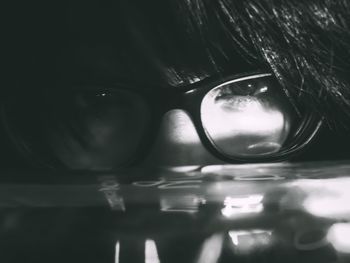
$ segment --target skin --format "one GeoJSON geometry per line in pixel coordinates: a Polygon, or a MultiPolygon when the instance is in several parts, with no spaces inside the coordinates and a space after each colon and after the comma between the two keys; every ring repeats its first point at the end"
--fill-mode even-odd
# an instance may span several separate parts
{"type": "Polygon", "coordinates": [[[201,142],[191,119],[189,118],[187,113],[183,110],[177,109],[179,110],[173,110],[167,113],[163,118],[160,131],[157,135],[156,141],[144,162],[145,165],[150,165],[155,164],[162,166],[185,166],[213,164],[218,164],[222,162],[210,154],[204,147],[201,142]]]}
{"type": "MultiPolygon", "coordinates": [[[[160,128],[155,131],[156,135],[152,145],[148,149],[146,155],[139,164],[143,166],[167,167],[180,166],[191,166],[193,167],[212,164],[221,164],[225,162],[213,156],[203,145],[192,121],[187,112],[182,109],[174,109],[165,113],[161,118],[160,128]]],[[[121,152],[114,151],[116,143],[114,139],[121,136],[111,134],[110,138],[105,141],[99,142],[100,133],[93,132],[100,129],[98,123],[90,123],[86,125],[86,132],[91,136],[89,140],[95,142],[95,147],[81,150],[77,145],[74,138],[63,139],[65,138],[50,137],[50,143],[56,155],[69,167],[76,169],[87,169],[96,170],[111,169],[113,162],[112,158],[104,161],[104,156],[101,160],[101,152],[110,152],[109,156],[120,156],[121,152]],[[62,147],[61,140],[65,140],[68,145],[62,147]]],[[[78,61],[76,66],[70,72],[63,66],[72,63],[73,59],[68,56],[59,61],[61,66],[63,79],[73,75],[79,83],[83,81],[89,83],[88,79],[92,75],[82,75],[83,69],[87,69],[95,78],[108,83],[115,79],[120,78],[122,66],[114,56],[108,56],[116,50],[111,46],[99,46],[92,49],[82,47],[74,51],[75,56],[74,61],[78,61]],[[109,71],[104,71],[104,66],[109,65],[109,71]],[[104,60],[103,64],[97,63],[104,60]]],[[[193,72],[199,76],[201,74],[195,66],[187,71],[193,72]]],[[[147,80],[147,73],[139,72],[139,78],[147,80]]],[[[240,144],[240,139],[230,142],[234,145],[240,144]]],[[[165,89],[175,89],[172,86],[163,84],[165,89]]],[[[202,79],[198,78],[188,85],[190,86],[201,80],[202,79]]],[[[256,119],[251,121],[253,125],[262,116],[257,116],[256,119]]],[[[238,74],[243,72],[233,70],[232,74],[238,74]]],[[[113,116],[111,116],[110,122],[113,129],[113,116]]],[[[67,53],[71,54],[73,50],[68,50],[67,53]]],[[[175,86],[180,86],[181,83],[175,83],[175,86]]],[[[247,147],[247,145],[242,145],[239,147],[247,147]]],[[[145,84],[152,88],[147,82],[145,84]]]]}

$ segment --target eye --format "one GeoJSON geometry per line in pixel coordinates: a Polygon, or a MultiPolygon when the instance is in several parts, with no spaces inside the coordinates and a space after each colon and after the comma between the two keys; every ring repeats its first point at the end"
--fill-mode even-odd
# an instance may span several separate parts
{"type": "Polygon", "coordinates": [[[21,142],[21,151],[28,154],[50,166],[59,163],[60,167],[62,163],[66,168],[81,169],[102,170],[120,166],[132,159],[143,139],[149,124],[150,114],[148,104],[137,94],[124,90],[111,90],[107,91],[96,88],[82,87],[78,89],[57,90],[53,92],[43,92],[35,98],[36,104],[32,105],[33,99],[23,101],[22,106],[26,105],[26,112],[12,106],[13,104],[8,104],[6,110],[7,118],[9,127],[16,136],[15,140],[21,142]]]}
{"type": "Polygon", "coordinates": [[[232,158],[256,158],[270,156],[279,152],[285,149],[290,140],[301,125],[302,121],[288,99],[276,80],[268,74],[265,75],[245,78],[239,80],[229,81],[214,88],[207,93],[203,99],[201,106],[201,118],[203,127],[209,139],[220,152],[232,158]]]}
{"type": "Polygon", "coordinates": [[[101,169],[104,167],[111,168],[122,164],[129,160],[135,153],[142,140],[144,134],[148,127],[149,111],[148,107],[139,95],[125,90],[100,91],[96,90],[83,90],[69,95],[72,97],[64,101],[70,101],[70,113],[63,118],[64,127],[54,125],[60,128],[50,131],[49,136],[50,145],[55,153],[67,166],[82,169],[101,169]]]}

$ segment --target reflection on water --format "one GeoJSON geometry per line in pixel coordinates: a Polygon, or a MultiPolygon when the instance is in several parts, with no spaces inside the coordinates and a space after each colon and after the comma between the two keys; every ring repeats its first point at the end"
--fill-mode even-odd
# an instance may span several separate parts
{"type": "Polygon", "coordinates": [[[334,223],[329,230],[327,237],[328,239],[337,251],[344,253],[350,253],[350,223],[334,223]]]}
{"type": "Polygon", "coordinates": [[[336,179],[310,180],[305,180],[298,181],[293,184],[297,185],[301,185],[299,187],[305,191],[309,191],[309,194],[303,203],[304,208],[310,213],[316,216],[334,218],[342,218],[340,217],[349,218],[350,216],[350,205],[349,207],[350,195],[349,186],[350,180],[347,178],[340,178],[336,179]],[[320,187],[322,187],[322,191],[319,191],[320,187]]]}
{"type": "Polygon", "coordinates": [[[215,234],[204,240],[204,241],[199,253],[199,256],[196,262],[201,263],[217,263],[219,259],[222,249],[224,238],[222,234],[215,234]]]}
{"type": "Polygon", "coordinates": [[[239,215],[243,213],[258,213],[262,211],[263,207],[262,203],[263,197],[262,195],[248,195],[250,196],[236,197],[226,197],[224,201],[224,207],[221,211],[224,216],[227,217],[231,217],[235,215],[239,215]]]}
{"type": "Polygon", "coordinates": [[[194,213],[198,212],[199,208],[199,206],[205,204],[206,200],[203,198],[196,195],[190,194],[189,195],[177,196],[166,195],[160,197],[160,210],[164,212],[181,212],[194,213]]]}
{"type": "Polygon", "coordinates": [[[145,243],[145,263],[160,263],[157,250],[155,241],[150,239],[147,239],[145,243]]]}
{"type": "Polygon", "coordinates": [[[115,261],[113,262],[118,263],[119,263],[120,246],[120,242],[118,240],[115,247],[115,261]]]}
{"type": "Polygon", "coordinates": [[[158,179],[126,182],[119,181],[118,176],[109,175],[82,183],[78,179],[74,182],[10,184],[6,183],[0,184],[0,262],[75,262],[157,263],[168,262],[222,263],[227,262],[309,262],[345,263],[350,262],[350,224],[349,201],[350,178],[347,174],[346,164],[338,164],[340,169],[331,179],[332,173],[329,165],[323,169],[321,164],[311,165],[272,164],[270,165],[251,165],[249,170],[246,166],[238,166],[234,173],[233,165],[221,170],[205,169],[207,172],[172,173],[166,174],[163,170],[158,179]],[[315,172],[318,168],[323,171],[324,180],[319,172],[315,180],[315,172]],[[123,206],[118,206],[117,200],[123,200],[123,206]],[[286,178],[286,170],[291,175],[290,179],[286,178]],[[238,180],[246,176],[250,180],[238,180]],[[279,173],[280,179],[275,179],[279,173]]]}
{"type": "Polygon", "coordinates": [[[268,230],[253,229],[249,230],[233,230],[229,231],[229,235],[231,239],[234,246],[236,252],[240,254],[246,254],[254,252],[254,249],[262,250],[263,249],[270,245],[271,245],[272,240],[271,235],[272,235],[272,231],[268,230]]]}

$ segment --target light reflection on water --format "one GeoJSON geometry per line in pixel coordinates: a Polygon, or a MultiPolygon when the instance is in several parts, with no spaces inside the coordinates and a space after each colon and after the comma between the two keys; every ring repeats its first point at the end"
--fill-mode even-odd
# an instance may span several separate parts
{"type": "Polygon", "coordinates": [[[332,226],[329,230],[327,237],[328,239],[337,251],[344,253],[350,253],[350,223],[336,223],[332,225],[332,226]]]}
{"type": "Polygon", "coordinates": [[[0,256],[2,262],[22,262],[26,259],[30,262],[49,262],[53,253],[59,255],[57,262],[116,262],[120,263],[133,262],[200,262],[209,263],[232,262],[350,262],[350,193],[350,179],[346,172],[350,165],[343,163],[338,165],[342,176],[332,176],[332,168],[329,164],[310,167],[288,164],[281,164],[238,166],[235,171],[233,166],[204,172],[177,173],[173,171],[167,175],[163,172],[158,179],[137,181],[126,183],[119,180],[117,176],[112,175],[104,176],[90,183],[28,184],[0,184],[0,248],[3,252],[0,256]],[[289,173],[290,178],[283,178],[289,173]],[[316,175],[315,171],[323,170],[316,175]]]}

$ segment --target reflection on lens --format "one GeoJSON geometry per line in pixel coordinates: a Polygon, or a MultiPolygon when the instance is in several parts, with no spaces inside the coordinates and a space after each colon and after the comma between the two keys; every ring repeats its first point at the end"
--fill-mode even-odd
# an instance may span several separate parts
{"type": "Polygon", "coordinates": [[[280,90],[276,83],[268,73],[263,75],[257,75],[253,77],[240,79],[228,82],[212,89],[204,98],[201,105],[201,117],[204,128],[208,136],[219,150],[227,155],[235,157],[253,157],[264,156],[279,152],[284,145],[290,132],[292,111],[285,94],[280,90]]]}

